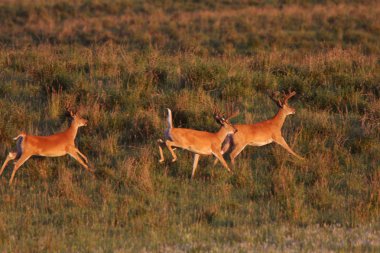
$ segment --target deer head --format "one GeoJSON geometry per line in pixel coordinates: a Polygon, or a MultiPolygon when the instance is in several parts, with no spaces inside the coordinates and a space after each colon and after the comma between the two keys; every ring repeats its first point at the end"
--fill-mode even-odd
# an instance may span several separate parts
{"type": "Polygon", "coordinates": [[[216,121],[230,133],[228,134],[233,134],[237,132],[237,129],[231,124],[229,120],[235,117],[239,114],[239,111],[237,110],[233,112],[232,112],[229,110],[227,110],[227,116],[226,114],[221,112],[215,107],[214,108],[213,113],[216,121]]]}
{"type": "Polygon", "coordinates": [[[70,103],[66,103],[65,108],[67,112],[71,117],[73,119],[72,124],[73,126],[73,124],[78,127],[87,126],[88,121],[87,120],[82,118],[79,114],[78,111],[74,110],[73,109],[70,103]]]}
{"type": "Polygon", "coordinates": [[[286,115],[295,114],[295,109],[292,107],[288,105],[288,100],[295,95],[296,95],[296,92],[294,91],[290,92],[290,90],[288,94],[287,95],[284,91],[283,93],[283,97],[282,99],[278,98],[279,96],[279,92],[273,93],[268,96],[275,102],[277,106],[283,110],[286,114],[286,115]]]}

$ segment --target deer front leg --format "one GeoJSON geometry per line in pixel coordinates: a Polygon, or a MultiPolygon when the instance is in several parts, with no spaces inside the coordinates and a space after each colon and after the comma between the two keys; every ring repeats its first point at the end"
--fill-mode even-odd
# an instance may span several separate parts
{"type": "MultiPolygon", "coordinates": [[[[227,136],[223,143],[222,144],[221,154],[223,155],[224,154],[230,149],[231,145],[231,140],[230,138],[232,137],[227,136]]],[[[213,166],[214,166],[218,163],[218,159],[217,157],[214,161],[213,166]]]]}
{"type": "Polygon", "coordinates": [[[15,159],[17,155],[17,153],[15,152],[10,152],[6,158],[6,159],[3,164],[0,172],[0,176],[1,176],[5,168],[9,162],[10,161],[15,159]]]}
{"type": "Polygon", "coordinates": [[[87,165],[77,153],[75,149],[76,148],[71,148],[67,153],[83,166],[86,170],[93,174],[94,174],[94,170],[90,169],[87,165]]]}
{"type": "Polygon", "coordinates": [[[222,164],[227,170],[228,172],[232,172],[231,171],[229,167],[224,159],[222,154],[220,150],[220,147],[219,149],[214,147],[212,147],[212,153],[222,164]]]}
{"type": "Polygon", "coordinates": [[[283,137],[282,136],[278,138],[275,138],[274,140],[275,142],[280,145],[284,148],[290,153],[296,157],[301,160],[304,160],[304,158],[295,153],[288,145],[283,137]]]}
{"type": "Polygon", "coordinates": [[[86,164],[88,164],[88,160],[86,156],[82,153],[80,151],[78,148],[75,148],[75,151],[85,160],[86,164]]]}

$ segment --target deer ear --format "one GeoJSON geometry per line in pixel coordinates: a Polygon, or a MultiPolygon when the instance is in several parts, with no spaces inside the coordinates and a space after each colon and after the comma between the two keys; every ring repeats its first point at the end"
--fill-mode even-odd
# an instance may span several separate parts
{"type": "Polygon", "coordinates": [[[217,123],[223,125],[223,118],[222,118],[218,115],[214,115],[214,117],[217,123]]]}

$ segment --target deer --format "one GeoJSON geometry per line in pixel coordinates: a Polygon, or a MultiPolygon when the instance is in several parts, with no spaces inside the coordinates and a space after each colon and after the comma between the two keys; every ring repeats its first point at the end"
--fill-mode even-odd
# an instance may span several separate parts
{"type": "Polygon", "coordinates": [[[70,127],[62,132],[47,136],[37,136],[29,135],[22,131],[17,137],[13,138],[16,142],[16,152],[9,152],[3,165],[0,172],[0,177],[10,160],[17,160],[14,165],[14,168],[9,183],[11,186],[17,171],[27,160],[33,156],[54,157],[69,155],[82,165],[86,170],[94,174],[94,170],[90,169],[88,165],[88,159],[76,146],[74,141],[76,137],[79,128],[87,125],[88,121],[79,116],[79,114],[70,110],[66,106],[66,109],[69,113],[72,119],[70,127]]]}
{"type": "Polygon", "coordinates": [[[214,155],[222,164],[228,172],[232,172],[223,157],[221,149],[223,142],[227,135],[234,135],[238,130],[228,121],[240,113],[236,111],[228,116],[225,116],[214,108],[214,118],[221,126],[218,132],[214,133],[210,132],[184,128],[177,128],[173,127],[171,110],[167,107],[167,128],[164,133],[165,142],[161,139],[158,140],[159,146],[160,158],[159,162],[162,163],[165,161],[163,154],[162,146],[166,146],[173,157],[172,162],[176,162],[177,158],[176,154],[174,153],[175,147],[187,150],[195,153],[191,177],[193,179],[196,171],[199,159],[201,155],[214,155]]]}
{"type": "MultiPolygon", "coordinates": [[[[284,95],[284,99],[282,100],[275,98],[273,92],[269,97],[275,102],[279,109],[276,115],[272,118],[265,121],[253,124],[236,124],[235,127],[238,130],[236,134],[227,136],[222,145],[222,153],[230,152],[230,158],[233,165],[235,164],[235,159],[247,145],[252,146],[263,146],[275,142],[287,150],[291,154],[301,160],[305,159],[293,151],[289,146],[282,135],[281,130],[287,116],[290,115],[295,114],[295,109],[288,105],[288,100],[297,93],[294,91],[284,95]]],[[[217,164],[218,160],[216,158],[213,165],[217,164]]]]}

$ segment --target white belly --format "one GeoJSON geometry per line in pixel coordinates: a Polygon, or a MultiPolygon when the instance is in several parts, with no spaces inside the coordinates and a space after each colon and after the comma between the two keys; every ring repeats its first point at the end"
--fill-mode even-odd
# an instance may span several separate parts
{"type": "Polygon", "coordinates": [[[207,149],[201,150],[193,148],[195,147],[189,146],[184,148],[185,149],[192,152],[202,155],[209,155],[213,154],[210,152],[212,151],[207,149]]]}
{"type": "Polygon", "coordinates": [[[266,145],[273,142],[273,139],[269,139],[265,141],[254,141],[250,143],[250,145],[255,146],[261,146],[266,145]]]}
{"type": "Polygon", "coordinates": [[[56,157],[63,156],[67,154],[67,152],[63,151],[61,152],[47,153],[45,152],[37,154],[40,156],[51,157],[56,157]]]}

